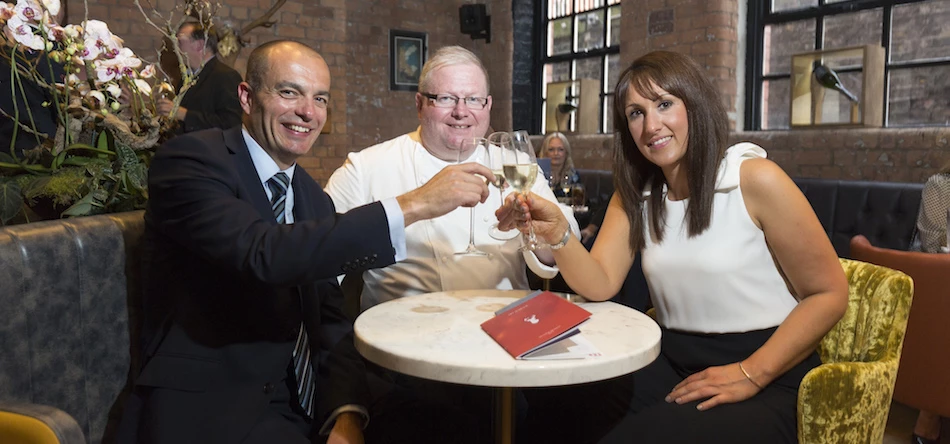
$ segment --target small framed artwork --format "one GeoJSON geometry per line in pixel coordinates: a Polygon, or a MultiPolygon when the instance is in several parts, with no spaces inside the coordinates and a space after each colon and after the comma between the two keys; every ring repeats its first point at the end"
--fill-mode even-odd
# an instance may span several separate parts
{"type": "Polygon", "coordinates": [[[390,29],[390,90],[417,91],[420,74],[425,60],[427,47],[426,42],[426,33],[396,30],[390,29]]]}

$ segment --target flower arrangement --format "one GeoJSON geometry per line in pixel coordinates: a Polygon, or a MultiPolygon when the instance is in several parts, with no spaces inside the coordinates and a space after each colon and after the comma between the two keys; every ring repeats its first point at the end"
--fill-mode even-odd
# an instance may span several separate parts
{"type": "MultiPolygon", "coordinates": [[[[11,122],[4,146],[0,146],[0,224],[23,222],[45,217],[86,215],[142,208],[147,198],[147,167],[154,149],[166,138],[174,135],[175,125],[174,115],[181,96],[176,96],[170,115],[157,115],[155,100],[165,91],[173,90],[159,75],[160,69],[154,64],[146,63],[123,44],[123,40],[110,32],[106,23],[87,18],[78,25],[59,25],[56,18],[60,13],[60,0],[16,0],[15,5],[0,1],[0,67],[11,80],[9,90],[0,95],[0,113],[11,122]],[[45,216],[37,209],[43,201],[59,209],[45,216]]],[[[171,41],[183,79],[182,92],[193,83],[174,37],[177,29],[169,19],[162,28],[145,18],[171,41]]],[[[186,1],[182,8],[186,14],[207,20],[207,5],[194,1],[186,1]]]]}

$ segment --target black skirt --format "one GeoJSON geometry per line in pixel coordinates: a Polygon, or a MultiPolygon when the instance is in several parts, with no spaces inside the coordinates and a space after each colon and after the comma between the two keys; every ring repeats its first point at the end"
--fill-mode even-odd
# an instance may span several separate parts
{"type": "Polygon", "coordinates": [[[749,399],[738,403],[722,404],[705,411],[698,411],[695,406],[703,400],[682,404],[668,403],[663,400],[674,386],[690,375],[710,367],[731,364],[744,360],[765,343],[777,328],[740,333],[718,334],[698,334],[662,328],[661,353],[657,360],[634,374],[635,387],[628,414],[601,443],[797,443],[797,394],[800,383],[805,374],[820,363],[820,358],[814,353],[749,399]]]}

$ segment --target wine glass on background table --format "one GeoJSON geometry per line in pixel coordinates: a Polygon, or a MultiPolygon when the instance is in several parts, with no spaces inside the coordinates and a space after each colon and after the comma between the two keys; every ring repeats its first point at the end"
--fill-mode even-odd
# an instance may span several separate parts
{"type": "MultiPolygon", "coordinates": [[[[505,188],[508,188],[503,171],[504,152],[511,149],[511,135],[507,132],[494,132],[488,136],[488,149],[489,153],[487,166],[492,170],[494,177],[491,182],[499,191],[499,207],[504,205],[505,188]]],[[[520,233],[516,230],[502,231],[498,229],[497,219],[492,225],[489,232],[490,237],[499,240],[506,241],[514,238],[520,233]]]]}
{"type": "MultiPolygon", "coordinates": [[[[505,179],[515,192],[519,192],[526,196],[534,184],[539,170],[535,153],[526,131],[514,131],[511,136],[511,150],[504,150],[503,169],[505,179]]],[[[540,247],[532,225],[529,224],[529,233],[523,237],[524,244],[521,249],[532,251],[540,247]]]]}
{"type": "MultiPolygon", "coordinates": [[[[472,159],[477,163],[479,158],[485,159],[486,162],[489,158],[488,145],[487,139],[481,138],[475,138],[473,139],[463,139],[457,154],[457,163],[461,163],[467,159],[472,159]]],[[[456,252],[455,255],[479,256],[490,256],[492,255],[477,248],[474,241],[474,223],[475,219],[474,206],[470,208],[470,230],[469,243],[464,251],[456,252]]]]}

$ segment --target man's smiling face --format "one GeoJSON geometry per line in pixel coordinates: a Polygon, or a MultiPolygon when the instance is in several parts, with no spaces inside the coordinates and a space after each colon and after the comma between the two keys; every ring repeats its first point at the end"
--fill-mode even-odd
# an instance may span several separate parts
{"type": "Polygon", "coordinates": [[[441,67],[432,73],[427,93],[434,94],[449,94],[460,98],[473,97],[488,98],[488,104],[481,109],[467,107],[462,100],[453,108],[438,108],[431,100],[420,94],[416,94],[416,104],[421,126],[422,145],[435,157],[448,161],[455,161],[458,157],[457,152],[463,140],[485,137],[490,124],[491,98],[488,94],[488,86],[484,74],[478,66],[466,64],[441,67]]]}
{"type": "Polygon", "coordinates": [[[326,121],[330,84],[329,70],[323,59],[308,49],[287,43],[271,50],[268,59],[276,62],[270,64],[259,90],[255,90],[246,82],[242,83],[238,92],[246,116],[244,122],[250,134],[277,163],[283,169],[293,164],[299,156],[307,153],[316,141],[326,121]]]}

